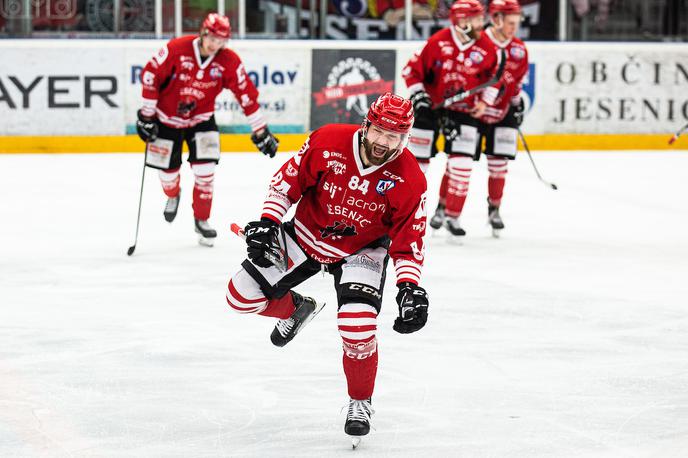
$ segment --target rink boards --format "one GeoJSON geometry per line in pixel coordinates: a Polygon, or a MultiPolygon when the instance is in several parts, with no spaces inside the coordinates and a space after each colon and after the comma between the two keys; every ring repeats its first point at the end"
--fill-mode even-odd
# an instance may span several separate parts
{"type": "MultiPolygon", "coordinates": [[[[688,122],[688,44],[589,43],[555,43],[529,42],[530,72],[523,88],[529,112],[522,128],[532,149],[562,150],[667,149],[668,136],[688,122]]],[[[156,40],[5,40],[0,43],[0,52],[6,65],[0,71],[0,152],[141,152],[141,143],[134,134],[135,114],[140,105],[140,73],[147,60],[166,41],[156,40]]],[[[280,138],[282,151],[297,151],[307,133],[327,122],[360,122],[360,115],[380,90],[391,90],[408,95],[400,72],[412,53],[422,48],[423,42],[313,41],[233,41],[230,46],[242,57],[249,75],[260,91],[260,103],[271,128],[280,138]]],[[[247,122],[231,93],[225,90],[216,103],[216,117],[222,133],[222,150],[228,152],[252,150],[247,122]]],[[[688,148],[688,141],[681,139],[672,148],[688,148]]]]}

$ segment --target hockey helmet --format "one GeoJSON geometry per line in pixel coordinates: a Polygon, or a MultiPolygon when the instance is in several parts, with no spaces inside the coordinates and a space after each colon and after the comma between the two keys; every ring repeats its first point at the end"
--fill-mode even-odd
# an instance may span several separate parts
{"type": "Polygon", "coordinates": [[[409,134],[414,121],[414,116],[413,105],[409,100],[397,95],[387,92],[379,97],[371,106],[366,117],[367,121],[383,129],[402,134],[409,134]]]}
{"type": "Polygon", "coordinates": [[[459,19],[467,18],[484,15],[484,9],[482,3],[478,0],[458,0],[453,3],[450,9],[450,20],[454,26],[458,26],[459,19]]]}
{"type": "Polygon", "coordinates": [[[215,13],[209,13],[203,22],[201,29],[201,35],[210,34],[223,39],[229,39],[231,36],[231,29],[229,19],[225,16],[215,13]]]}
{"type": "Polygon", "coordinates": [[[387,92],[379,97],[371,106],[362,125],[362,137],[365,153],[372,164],[379,165],[392,161],[399,156],[408,143],[409,136],[414,120],[413,104],[409,100],[397,95],[387,92]],[[379,151],[380,145],[376,140],[373,144],[369,140],[369,130],[371,125],[388,132],[399,134],[399,144],[393,147],[389,147],[383,156],[379,151]]]}
{"type": "Polygon", "coordinates": [[[521,15],[521,8],[518,0],[491,0],[488,10],[489,14],[492,15],[500,13],[504,15],[510,15],[512,14],[517,15],[521,15]]]}

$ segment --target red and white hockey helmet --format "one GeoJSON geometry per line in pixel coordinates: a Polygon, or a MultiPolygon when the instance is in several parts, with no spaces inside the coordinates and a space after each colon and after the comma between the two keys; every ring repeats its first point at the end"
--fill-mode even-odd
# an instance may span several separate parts
{"type": "Polygon", "coordinates": [[[229,19],[225,16],[215,13],[210,13],[203,21],[201,29],[201,35],[210,34],[220,38],[227,39],[231,38],[231,29],[229,19]]]}
{"type": "Polygon", "coordinates": [[[450,19],[453,25],[457,26],[459,19],[467,18],[484,15],[484,9],[482,3],[478,0],[458,0],[453,3],[450,9],[450,19]]]}
{"type": "Polygon", "coordinates": [[[517,15],[521,15],[521,8],[518,0],[492,0],[489,5],[488,10],[489,14],[492,15],[500,13],[504,15],[510,15],[512,14],[517,15]]]}
{"type": "Polygon", "coordinates": [[[411,101],[400,96],[387,92],[379,97],[371,106],[366,117],[367,121],[383,129],[402,134],[408,134],[412,127],[414,120],[414,113],[411,101]]]}

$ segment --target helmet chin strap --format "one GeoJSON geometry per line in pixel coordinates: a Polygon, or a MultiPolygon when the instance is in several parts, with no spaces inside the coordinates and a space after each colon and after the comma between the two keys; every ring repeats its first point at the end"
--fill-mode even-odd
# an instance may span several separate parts
{"type": "Polygon", "coordinates": [[[465,28],[461,28],[460,26],[456,25],[455,27],[458,33],[462,34],[466,39],[470,41],[472,38],[469,34],[474,30],[469,22],[465,28]]]}

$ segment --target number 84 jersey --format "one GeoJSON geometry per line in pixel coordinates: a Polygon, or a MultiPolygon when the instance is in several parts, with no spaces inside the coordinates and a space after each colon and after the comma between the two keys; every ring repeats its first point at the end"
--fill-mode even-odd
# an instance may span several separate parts
{"type": "Polygon", "coordinates": [[[298,243],[309,256],[321,263],[333,263],[353,254],[381,237],[388,236],[391,240],[389,254],[396,268],[397,282],[408,281],[418,284],[424,259],[423,239],[426,223],[425,195],[427,184],[414,156],[406,149],[394,160],[379,166],[364,167],[360,154],[360,125],[329,124],[313,132],[296,155],[289,159],[273,177],[261,216],[280,222],[291,206],[296,204],[294,223],[298,243]]]}

